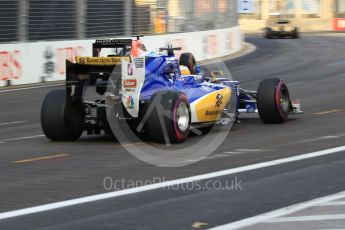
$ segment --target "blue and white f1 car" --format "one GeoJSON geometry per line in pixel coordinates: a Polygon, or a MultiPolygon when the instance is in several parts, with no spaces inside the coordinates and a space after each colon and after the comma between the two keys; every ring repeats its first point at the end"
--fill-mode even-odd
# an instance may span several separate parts
{"type": "Polygon", "coordinates": [[[169,138],[170,142],[181,143],[187,138],[192,127],[209,127],[227,117],[235,121],[241,113],[258,113],[264,123],[281,123],[287,120],[289,114],[301,112],[299,104],[291,101],[287,86],[283,80],[276,78],[262,80],[257,91],[250,91],[241,89],[238,81],[233,81],[223,77],[215,71],[210,79],[202,74],[200,66],[196,65],[195,59],[191,53],[183,53],[177,61],[174,52],[177,48],[168,47],[160,50],[163,54],[148,52],[138,38],[134,39],[98,40],[93,44],[93,57],[76,57],[76,64],[66,60],[66,89],[50,91],[43,103],[41,113],[41,122],[44,133],[49,139],[57,141],[73,141],[78,139],[85,130],[89,134],[100,134],[102,130],[106,133],[112,133],[107,117],[107,102],[111,101],[121,113],[116,113],[116,119],[126,120],[131,126],[142,126],[135,131],[147,133],[154,141],[161,142],[169,138]],[[98,95],[104,95],[102,99],[90,102],[84,99],[85,92],[92,79],[96,81],[95,87],[98,95]],[[102,57],[102,53],[105,48],[111,48],[112,53],[102,57]],[[113,90],[109,93],[109,85],[114,85],[113,90]]]}

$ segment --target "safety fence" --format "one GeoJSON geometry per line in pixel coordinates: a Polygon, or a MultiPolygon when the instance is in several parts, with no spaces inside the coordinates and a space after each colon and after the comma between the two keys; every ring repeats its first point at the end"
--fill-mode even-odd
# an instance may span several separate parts
{"type": "Polygon", "coordinates": [[[144,34],[148,35],[159,34],[187,32],[218,29],[233,27],[238,25],[237,16],[237,0],[43,0],[0,0],[0,43],[22,42],[35,41],[100,38],[120,36],[128,36],[134,34],[144,34]]]}

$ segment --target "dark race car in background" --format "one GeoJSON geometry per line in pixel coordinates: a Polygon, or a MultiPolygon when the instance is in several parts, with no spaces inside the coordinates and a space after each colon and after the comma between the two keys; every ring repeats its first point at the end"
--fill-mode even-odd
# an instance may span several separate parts
{"type": "Polygon", "coordinates": [[[269,19],[267,23],[267,27],[265,28],[264,37],[269,39],[276,38],[283,38],[287,37],[294,38],[299,38],[300,34],[297,27],[294,26],[290,20],[284,19],[269,19]]]}

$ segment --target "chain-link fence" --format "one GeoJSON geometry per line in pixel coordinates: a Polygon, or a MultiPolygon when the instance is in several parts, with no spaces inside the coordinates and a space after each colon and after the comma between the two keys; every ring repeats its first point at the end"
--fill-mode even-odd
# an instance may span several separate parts
{"type": "Polygon", "coordinates": [[[7,43],[19,41],[25,42],[29,41],[52,40],[78,39],[108,37],[123,36],[128,36],[132,34],[159,34],[185,32],[216,29],[232,27],[237,25],[237,0],[43,0],[0,0],[0,43],[7,43]]]}

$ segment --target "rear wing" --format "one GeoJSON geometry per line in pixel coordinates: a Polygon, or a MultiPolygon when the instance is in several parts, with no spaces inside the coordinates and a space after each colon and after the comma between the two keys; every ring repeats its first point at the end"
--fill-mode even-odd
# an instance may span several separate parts
{"type": "Polygon", "coordinates": [[[279,25],[292,25],[292,22],[290,20],[286,19],[270,19],[268,20],[267,21],[267,26],[272,27],[279,25]]]}
{"type": "MultiPolygon", "coordinates": [[[[96,74],[97,78],[96,87],[96,91],[103,96],[104,90],[100,89],[107,86],[108,79],[118,79],[124,92],[122,96],[122,102],[125,106],[126,110],[134,117],[138,117],[140,91],[145,77],[145,58],[136,56],[139,56],[140,41],[132,41],[132,39],[112,39],[108,40],[97,40],[92,45],[93,57],[76,57],[76,62],[74,63],[66,59],[66,110],[73,110],[84,111],[83,99],[86,87],[87,87],[96,74]],[[111,48],[115,49],[114,55],[109,55],[106,57],[100,57],[101,51],[104,48],[111,48]],[[133,44],[137,45],[135,52],[132,51],[133,44]],[[115,67],[119,65],[122,67],[117,70],[115,67]],[[134,53],[138,55],[130,55],[134,53]],[[124,84],[121,83],[123,79],[124,84]]],[[[79,114],[72,111],[68,114],[79,114]]],[[[78,121],[78,118],[73,119],[78,121]]]]}
{"type": "Polygon", "coordinates": [[[121,56],[103,57],[85,57],[77,56],[76,59],[76,64],[80,65],[93,66],[111,66],[115,67],[116,65],[121,64],[122,59],[123,60],[125,60],[129,61],[131,57],[127,56],[121,56]]]}
{"type": "Polygon", "coordinates": [[[66,107],[72,103],[81,105],[82,103],[85,90],[89,83],[92,74],[101,74],[103,80],[106,81],[110,78],[112,74],[116,74],[121,76],[121,69],[118,73],[114,73],[115,66],[122,64],[122,60],[130,62],[132,57],[128,56],[117,56],[115,57],[76,57],[76,64],[66,59],[66,90],[67,94],[66,107]]]}
{"type": "Polygon", "coordinates": [[[113,48],[117,51],[118,49],[120,53],[121,51],[123,56],[124,54],[132,49],[132,39],[107,39],[105,40],[96,40],[95,43],[92,44],[92,56],[97,57],[99,56],[100,52],[103,48],[113,48]]]}
{"type": "MultiPolygon", "coordinates": [[[[83,99],[86,87],[88,86],[91,73],[92,74],[101,74],[102,87],[107,87],[107,85],[109,78],[114,79],[119,82],[122,93],[121,99],[122,103],[129,114],[133,117],[138,117],[139,113],[139,106],[140,94],[145,78],[145,58],[143,57],[118,56],[116,57],[76,57],[76,64],[66,59],[66,110],[73,110],[77,108],[83,110],[83,99]],[[115,69],[118,64],[122,68],[115,69]]],[[[96,86],[96,92],[99,92],[96,86]]],[[[79,114],[71,112],[70,114],[79,114]]]]}

